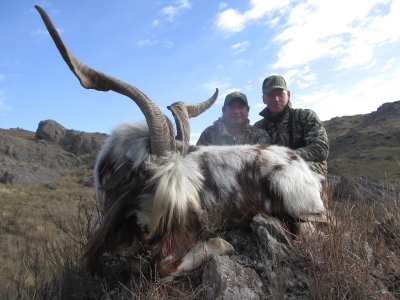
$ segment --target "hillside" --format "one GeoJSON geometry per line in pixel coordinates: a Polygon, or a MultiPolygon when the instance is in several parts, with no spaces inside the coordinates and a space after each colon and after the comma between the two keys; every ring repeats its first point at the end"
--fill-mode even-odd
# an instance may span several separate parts
{"type": "Polygon", "coordinates": [[[370,114],[340,117],[334,118],[324,123],[330,142],[330,152],[328,161],[329,167],[329,173],[334,175],[351,174],[356,176],[363,175],[368,175],[382,181],[400,180],[400,105],[400,101],[395,102],[386,103],[370,114]]]}

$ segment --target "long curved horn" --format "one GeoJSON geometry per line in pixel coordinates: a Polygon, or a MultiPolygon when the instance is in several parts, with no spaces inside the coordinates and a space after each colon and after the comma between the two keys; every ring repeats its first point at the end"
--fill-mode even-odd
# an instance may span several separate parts
{"type": "Polygon", "coordinates": [[[184,142],[180,151],[182,155],[186,155],[189,146],[190,138],[190,126],[189,119],[192,117],[196,117],[204,112],[214,104],[218,96],[218,87],[216,91],[212,97],[205,101],[197,104],[189,104],[182,102],[176,102],[171,105],[167,107],[172,113],[175,120],[177,130],[177,134],[176,139],[184,142]]]}
{"type": "Polygon", "coordinates": [[[201,103],[195,104],[186,104],[187,109],[189,116],[189,118],[196,117],[207,110],[209,108],[214,104],[218,97],[219,89],[218,91],[218,87],[212,97],[205,101],[201,103]]]}
{"type": "Polygon", "coordinates": [[[111,90],[131,98],[139,107],[146,119],[150,131],[151,151],[154,155],[161,156],[165,151],[172,150],[176,150],[175,137],[173,126],[170,120],[162,112],[157,105],[153,102],[143,93],[135,87],[120,80],[103,73],[95,70],[84,64],[75,57],[66,47],[62,41],[56,29],[47,13],[40,6],[35,6],[42,18],[46,27],[64,60],[75,75],[79,80],[82,86],[87,89],[94,89],[100,91],[107,91],[111,90]]]}

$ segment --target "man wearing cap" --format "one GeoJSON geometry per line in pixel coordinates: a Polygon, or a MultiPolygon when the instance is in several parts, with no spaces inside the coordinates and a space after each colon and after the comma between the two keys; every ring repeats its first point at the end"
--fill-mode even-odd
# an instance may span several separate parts
{"type": "Polygon", "coordinates": [[[323,175],[327,175],[327,166],[326,162],[329,152],[329,144],[326,132],[322,123],[314,111],[307,109],[293,109],[290,100],[290,92],[287,88],[286,81],[282,76],[277,75],[273,75],[266,78],[263,82],[262,88],[263,94],[263,103],[268,106],[259,113],[264,118],[256,122],[254,126],[267,131],[271,139],[271,143],[274,144],[288,147],[292,149],[308,163],[311,169],[323,175]]]}
{"type": "Polygon", "coordinates": [[[266,131],[260,129],[253,126],[249,125],[248,115],[249,109],[247,98],[245,94],[237,91],[231,93],[226,96],[222,110],[222,117],[215,121],[213,125],[206,128],[202,133],[196,145],[219,145],[266,144],[270,144],[270,139],[266,131]]]}

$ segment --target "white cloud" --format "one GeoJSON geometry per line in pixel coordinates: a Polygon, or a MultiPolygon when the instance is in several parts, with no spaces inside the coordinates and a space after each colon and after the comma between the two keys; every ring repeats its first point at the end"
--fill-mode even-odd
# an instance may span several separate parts
{"type": "Polygon", "coordinates": [[[40,29],[38,29],[36,30],[31,32],[31,35],[41,37],[47,37],[49,35],[48,31],[40,29]]]}
{"type": "Polygon", "coordinates": [[[244,88],[249,91],[250,90],[254,87],[253,86],[252,84],[246,84],[248,85],[244,85],[244,88]]]}
{"type": "Polygon", "coordinates": [[[273,3],[263,0],[250,0],[249,9],[242,12],[233,8],[228,8],[217,14],[214,24],[218,30],[230,34],[236,33],[245,29],[250,22],[264,18],[267,26],[274,28],[279,32],[272,41],[280,47],[277,53],[277,60],[270,66],[275,69],[289,69],[304,66],[314,61],[324,58],[335,59],[335,70],[350,69],[359,66],[371,68],[375,64],[374,55],[378,48],[386,44],[395,42],[400,39],[400,32],[395,25],[400,18],[400,1],[392,0],[373,0],[365,1],[331,0],[320,1],[312,0],[299,1],[295,0],[277,1],[273,3]]]}
{"type": "Polygon", "coordinates": [[[230,8],[225,10],[222,12],[217,14],[214,24],[218,30],[227,33],[233,33],[242,31],[246,26],[250,22],[261,18],[267,15],[268,13],[285,6],[290,2],[289,0],[275,1],[274,2],[262,0],[250,0],[250,9],[242,13],[235,9],[230,8]]]}
{"type": "Polygon", "coordinates": [[[312,85],[313,84],[317,83],[317,74],[311,71],[309,66],[306,66],[302,69],[291,69],[287,72],[282,75],[285,79],[288,85],[289,91],[291,85],[295,84],[299,87],[301,88],[305,88],[312,85]]]}
{"type": "Polygon", "coordinates": [[[191,3],[187,0],[179,0],[175,2],[176,4],[176,6],[172,6],[165,7],[160,10],[160,14],[165,17],[169,21],[174,21],[178,15],[180,15],[184,10],[192,8],[191,7],[191,3]]]}
{"type": "Polygon", "coordinates": [[[280,22],[281,18],[279,17],[275,17],[275,18],[268,20],[267,23],[270,27],[274,27],[280,22]]]}
{"type": "Polygon", "coordinates": [[[153,20],[152,25],[153,27],[157,27],[159,24],[159,20],[155,19],[157,20],[153,20]]]}
{"type": "Polygon", "coordinates": [[[382,69],[382,71],[386,71],[388,69],[393,66],[393,65],[396,60],[393,58],[392,58],[388,60],[382,69]]]}
{"type": "Polygon", "coordinates": [[[252,84],[252,80],[248,80],[244,86],[245,89],[247,90],[251,90],[253,86],[252,84]]]}
{"type": "Polygon", "coordinates": [[[219,8],[220,10],[223,9],[228,6],[228,4],[224,2],[222,2],[219,4],[219,8]]]}
{"type": "Polygon", "coordinates": [[[369,77],[358,82],[347,90],[340,90],[334,89],[330,86],[323,88],[317,92],[309,94],[296,95],[292,95],[294,107],[305,107],[310,108],[316,111],[321,120],[328,120],[334,117],[339,116],[361,114],[369,113],[376,110],[383,102],[391,102],[400,99],[400,95],[398,89],[398,79],[400,76],[400,67],[393,73],[389,74],[385,77],[369,77]]]}
{"type": "Polygon", "coordinates": [[[248,46],[250,45],[250,42],[246,41],[243,42],[239,43],[238,43],[232,46],[232,47],[230,48],[234,50],[234,54],[236,54],[246,51],[248,46]]]}
{"type": "Polygon", "coordinates": [[[141,40],[137,42],[137,44],[139,47],[150,46],[157,44],[159,42],[156,40],[152,40],[154,41],[150,40],[146,39],[147,40],[141,40]]]}
{"type": "Polygon", "coordinates": [[[161,41],[155,40],[144,39],[137,42],[137,46],[140,47],[146,47],[153,46],[159,44],[160,44],[164,46],[164,48],[169,49],[173,47],[173,42],[170,41],[166,39],[161,41]]]}
{"type": "Polygon", "coordinates": [[[272,67],[277,68],[290,68],[303,65],[315,60],[325,57],[338,59],[337,69],[349,69],[357,66],[370,64],[373,59],[373,51],[385,44],[397,41],[400,37],[400,33],[394,25],[400,17],[400,1],[374,0],[359,2],[350,2],[346,0],[324,1],[314,1],[310,0],[294,7],[288,13],[287,23],[281,27],[285,29],[275,37],[274,41],[283,44],[278,54],[278,59],[272,67]],[[387,14],[377,9],[377,5],[386,5],[390,7],[387,14]]]}
{"type": "Polygon", "coordinates": [[[241,60],[236,60],[238,61],[234,61],[233,64],[236,68],[236,70],[239,70],[243,68],[251,66],[253,63],[253,61],[241,60]]]}
{"type": "Polygon", "coordinates": [[[242,31],[245,26],[246,21],[247,21],[245,17],[233,9],[228,9],[221,13],[217,16],[217,20],[215,22],[216,27],[222,31],[231,32],[238,32],[242,31]]]}
{"type": "Polygon", "coordinates": [[[5,79],[5,75],[0,74],[0,81],[4,80],[5,79]]]}

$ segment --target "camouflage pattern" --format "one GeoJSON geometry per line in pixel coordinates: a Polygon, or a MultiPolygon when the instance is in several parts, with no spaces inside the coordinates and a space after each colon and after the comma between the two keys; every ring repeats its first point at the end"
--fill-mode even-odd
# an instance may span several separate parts
{"type": "MultiPolygon", "coordinates": [[[[327,135],[322,123],[314,111],[307,109],[300,109],[294,118],[293,147],[298,155],[302,157],[310,166],[311,169],[325,176],[327,172],[327,166],[326,162],[329,152],[329,144],[327,135]]],[[[271,143],[274,144],[289,147],[289,136],[288,132],[289,126],[289,111],[292,106],[290,100],[286,109],[281,115],[273,117],[267,107],[259,113],[264,119],[257,121],[253,126],[263,129],[267,131],[271,139],[271,143]]]]}
{"type": "Polygon", "coordinates": [[[242,145],[246,144],[250,145],[259,144],[271,144],[270,137],[269,137],[266,131],[260,129],[253,126],[249,125],[249,120],[246,127],[241,133],[234,136],[228,133],[226,128],[222,117],[221,117],[210,126],[205,129],[202,133],[196,145],[206,145],[204,146],[213,145],[242,145]]]}

